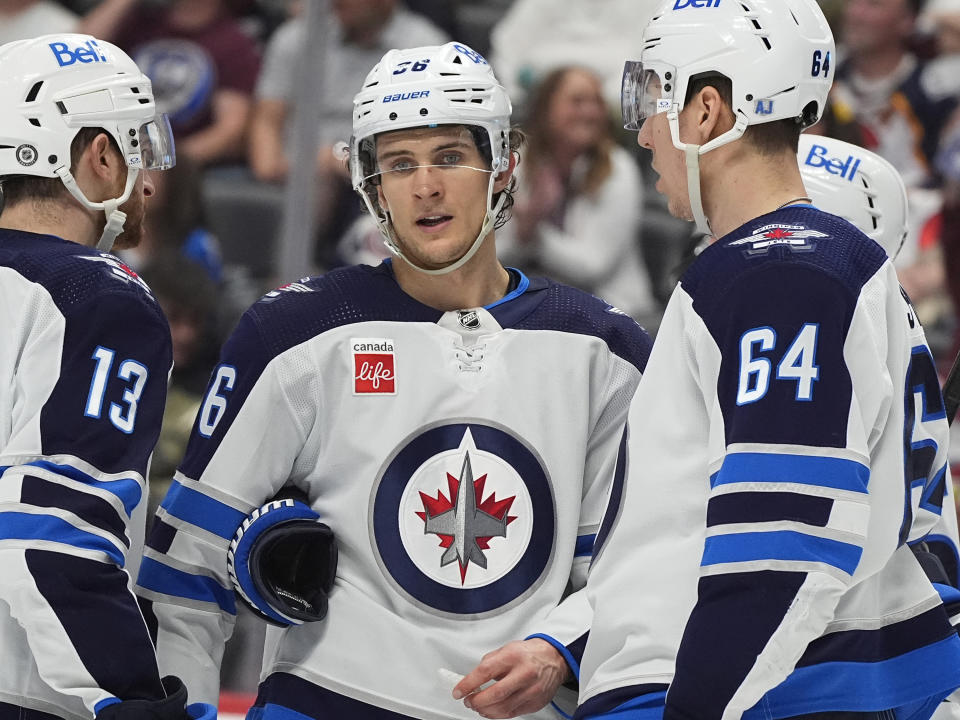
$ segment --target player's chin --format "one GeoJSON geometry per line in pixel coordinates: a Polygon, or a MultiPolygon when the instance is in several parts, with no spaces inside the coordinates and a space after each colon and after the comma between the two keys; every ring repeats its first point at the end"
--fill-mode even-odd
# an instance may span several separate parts
{"type": "Polygon", "coordinates": [[[116,238],[113,247],[114,250],[124,250],[136,248],[141,244],[144,234],[144,226],[142,220],[130,227],[125,227],[124,231],[116,238]]]}

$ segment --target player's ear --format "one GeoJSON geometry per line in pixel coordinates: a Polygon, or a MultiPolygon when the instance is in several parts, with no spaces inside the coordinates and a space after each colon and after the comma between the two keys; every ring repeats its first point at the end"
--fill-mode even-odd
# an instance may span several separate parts
{"type": "Polygon", "coordinates": [[[497,174],[495,180],[493,190],[494,193],[498,192],[507,187],[519,162],[519,154],[515,152],[511,152],[509,158],[509,164],[507,169],[497,174]]]}
{"type": "Polygon", "coordinates": [[[693,102],[694,117],[698,132],[702,137],[702,141],[698,144],[703,144],[732,128],[734,123],[734,119],[728,106],[724,101],[719,91],[712,86],[708,85],[695,95],[693,102]]]}

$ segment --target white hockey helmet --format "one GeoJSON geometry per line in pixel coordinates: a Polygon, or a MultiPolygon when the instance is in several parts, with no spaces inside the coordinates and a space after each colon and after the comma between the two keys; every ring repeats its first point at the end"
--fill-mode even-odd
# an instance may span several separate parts
{"type": "Polygon", "coordinates": [[[165,116],[157,114],[150,81],[124,52],[112,44],[81,34],[56,34],[0,45],[0,178],[25,175],[60,179],[72,195],[87,208],[105,211],[107,222],[98,244],[98,249],[109,250],[122,229],[126,216],[116,208],[128,199],[141,169],[164,169],[174,166],[175,156],[172,134],[165,116]],[[71,143],[80,129],[86,127],[101,128],[113,138],[124,157],[128,168],[125,190],[122,196],[102,202],[90,202],[77,185],[71,171],[71,143]]]}
{"type": "Polygon", "coordinates": [[[637,130],[645,118],[667,111],[674,145],[687,154],[688,182],[694,216],[701,231],[708,232],[700,198],[698,156],[740,138],[748,126],[793,118],[804,128],[816,123],[822,115],[833,77],[836,53],[832,33],[816,0],[664,0],[644,31],[641,58],[625,63],[621,99],[625,128],[637,130]],[[701,147],[680,143],[678,118],[692,79],[705,74],[721,74],[732,83],[732,108],[735,118],[735,127],[701,147]]]}
{"type": "Polygon", "coordinates": [[[813,202],[821,210],[844,218],[882,246],[892,260],[898,255],[908,231],[908,200],[905,185],[899,173],[887,160],[870,151],[836,139],[807,134],[800,137],[798,158],[805,187],[813,202]]]}
{"type": "Polygon", "coordinates": [[[454,263],[438,270],[428,270],[412,264],[417,269],[430,274],[444,274],[459,268],[471,258],[493,226],[506,200],[505,192],[494,205],[493,188],[496,175],[508,169],[510,162],[509,134],[512,108],[509,98],[487,62],[479,53],[460,43],[451,42],[441,46],[428,46],[387,52],[367,76],[361,90],[354,98],[353,131],[350,143],[350,163],[353,187],[360,194],[379,226],[388,248],[407,261],[391,224],[388,212],[379,205],[376,184],[376,135],[390,131],[444,125],[459,125],[480,131],[474,134],[480,151],[488,157],[490,164],[486,215],[480,233],[468,252],[454,263]]]}

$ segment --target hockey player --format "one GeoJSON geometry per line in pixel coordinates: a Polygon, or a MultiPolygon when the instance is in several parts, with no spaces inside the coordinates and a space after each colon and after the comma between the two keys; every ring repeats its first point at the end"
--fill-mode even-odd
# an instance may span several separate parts
{"type": "Polygon", "coordinates": [[[180,469],[158,514],[139,580],[140,592],[157,621],[160,666],[185,678],[192,694],[212,701],[217,695],[219,661],[236,612],[230,573],[248,602],[287,629],[269,628],[262,680],[252,718],[448,718],[556,716],[546,705],[564,681],[575,679],[590,614],[582,588],[591,551],[609,497],[621,478],[626,411],[651,345],[647,334],[625,314],[588,294],[499,265],[495,250],[495,226],[505,220],[517,156],[508,98],[484,58],[460,43],[387,52],[356,97],[350,164],[354,183],[396,255],[377,267],[355,265],[271,291],[247,312],[224,348],[180,469]],[[274,533],[279,512],[300,518],[302,536],[278,529],[282,551],[247,546],[248,535],[274,533]],[[334,582],[329,530],[308,535],[318,517],[334,533],[340,554],[334,582]],[[289,485],[307,502],[277,501],[255,509],[289,485]]]}
{"type": "Polygon", "coordinates": [[[156,114],[150,82],[120,49],[89,36],[66,34],[15,42],[0,47],[0,402],[0,561],[4,573],[0,588],[0,718],[14,720],[127,720],[214,717],[213,707],[185,706],[186,689],[174,676],[161,679],[148,631],[129,585],[128,571],[135,572],[142,548],[147,467],[160,427],[171,363],[170,333],[161,311],[144,282],[107,251],[136,245],[142,232],[144,198],[153,190],[144,170],[173,165],[173,144],[165,118],[156,114]]]}
{"type": "Polygon", "coordinates": [[[671,211],[719,238],[685,272],[668,305],[647,370],[631,406],[628,472],[621,503],[612,505],[600,532],[587,589],[595,614],[582,663],[580,718],[835,718],[926,718],[960,682],[960,644],[938,595],[907,543],[923,538],[940,518],[945,491],[947,425],[934,364],[885,252],[846,221],[809,206],[796,157],[799,132],[819,118],[830,86],[835,58],[831,34],[815,0],[744,0],[740,3],[668,0],[647,26],[640,59],[625,68],[623,109],[628,127],[639,129],[638,142],[651,151],[671,211]]]}

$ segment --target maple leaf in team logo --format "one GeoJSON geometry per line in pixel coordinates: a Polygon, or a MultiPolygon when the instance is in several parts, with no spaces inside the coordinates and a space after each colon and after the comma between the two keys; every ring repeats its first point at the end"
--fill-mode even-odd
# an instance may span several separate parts
{"type": "Polygon", "coordinates": [[[772,231],[764,234],[764,237],[768,239],[781,240],[793,236],[792,232],[784,230],[781,228],[776,228],[772,231]]]}
{"type": "Polygon", "coordinates": [[[516,517],[507,514],[516,496],[497,500],[494,492],[484,499],[483,494],[487,474],[474,479],[470,455],[467,450],[459,479],[447,473],[449,498],[439,489],[435,498],[421,491],[420,496],[425,511],[416,513],[425,524],[424,532],[437,535],[440,539],[440,546],[445,549],[440,561],[441,568],[457,560],[462,585],[465,581],[467,569],[471,562],[485,569],[488,563],[483,551],[489,549],[489,541],[494,537],[506,537],[506,528],[516,517]]]}

